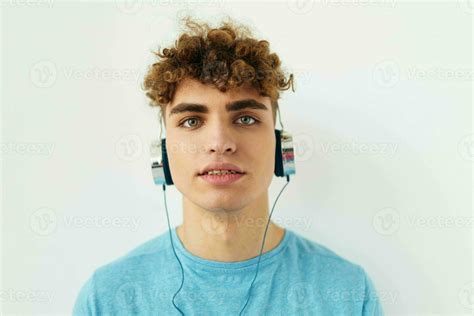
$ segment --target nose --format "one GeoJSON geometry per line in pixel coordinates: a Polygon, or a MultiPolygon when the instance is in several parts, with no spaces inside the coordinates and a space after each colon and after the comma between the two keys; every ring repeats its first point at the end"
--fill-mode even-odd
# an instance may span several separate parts
{"type": "Polygon", "coordinates": [[[225,125],[220,123],[216,123],[211,127],[209,129],[207,145],[207,149],[206,152],[211,153],[220,154],[231,153],[235,152],[236,148],[236,144],[234,136],[230,130],[225,125]]]}

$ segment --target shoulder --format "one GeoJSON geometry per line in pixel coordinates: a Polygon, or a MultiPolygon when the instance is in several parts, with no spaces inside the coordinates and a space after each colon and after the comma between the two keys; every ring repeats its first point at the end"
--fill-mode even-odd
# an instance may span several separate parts
{"type": "Polygon", "coordinates": [[[156,268],[157,263],[159,267],[160,259],[164,259],[163,253],[164,255],[169,248],[168,233],[165,232],[140,244],[114,260],[107,263],[97,268],[94,273],[96,281],[96,283],[111,278],[117,279],[120,276],[126,276],[132,274],[146,273],[147,268],[156,268]]]}
{"type": "Polygon", "coordinates": [[[298,259],[305,263],[311,264],[313,267],[317,266],[317,268],[325,270],[329,269],[337,272],[341,274],[341,276],[355,275],[359,277],[363,277],[364,269],[358,264],[341,255],[332,249],[318,242],[303,236],[298,233],[291,231],[293,238],[290,238],[290,242],[288,250],[298,256],[298,259]]]}
{"type": "Polygon", "coordinates": [[[358,306],[355,310],[362,311],[362,315],[383,315],[383,311],[373,282],[369,275],[361,265],[346,258],[324,245],[293,232],[293,238],[290,238],[290,243],[288,249],[298,260],[296,260],[304,278],[302,283],[315,291],[326,302],[334,302],[343,312],[343,314],[352,314],[346,309],[348,305],[358,306]],[[338,304],[342,302],[351,303],[349,304],[338,304]]]}
{"type": "Polygon", "coordinates": [[[148,240],[137,246],[114,260],[100,266],[93,271],[82,286],[76,299],[73,315],[94,315],[98,311],[100,306],[113,304],[117,301],[117,297],[121,298],[123,292],[132,292],[139,293],[142,284],[146,284],[151,274],[158,268],[165,265],[167,259],[168,239],[168,231],[158,236],[148,240]]]}
{"type": "Polygon", "coordinates": [[[291,259],[294,258],[299,270],[315,278],[320,284],[324,284],[333,288],[337,287],[342,288],[357,288],[362,291],[366,284],[366,272],[359,264],[347,258],[326,246],[318,242],[309,239],[293,231],[292,230],[287,250],[291,259]]]}

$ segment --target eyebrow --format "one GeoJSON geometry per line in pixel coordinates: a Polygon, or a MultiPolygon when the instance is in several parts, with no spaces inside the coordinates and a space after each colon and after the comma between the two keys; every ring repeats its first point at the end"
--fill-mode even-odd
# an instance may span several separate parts
{"type": "MultiPolygon", "coordinates": [[[[257,101],[253,99],[242,99],[244,100],[233,101],[226,104],[225,107],[228,112],[238,111],[243,109],[247,109],[269,110],[264,104],[257,101]]],[[[180,113],[187,112],[209,113],[209,109],[206,105],[194,103],[180,103],[171,109],[169,116],[180,113]]]]}

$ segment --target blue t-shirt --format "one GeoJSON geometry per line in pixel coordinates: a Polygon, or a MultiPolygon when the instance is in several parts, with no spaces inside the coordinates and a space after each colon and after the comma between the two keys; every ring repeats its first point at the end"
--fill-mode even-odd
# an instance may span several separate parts
{"type": "MultiPolygon", "coordinates": [[[[286,227],[284,237],[276,247],[261,256],[258,274],[251,291],[250,298],[242,315],[383,315],[383,311],[372,281],[362,267],[343,258],[327,248],[298,234],[286,227]]],[[[82,287],[77,298],[72,315],[181,315],[174,307],[171,300],[181,285],[181,268],[170,245],[169,230],[162,234],[146,242],[119,258],[95,270],[82,287]]],[[[176,253],[182,263],[184,272],[184,282],[180,292],[176,296],[174,302],[185,315],[238,315],[247,298],[247,292],[254,277],[259,256],[244,261],[234,262],[224,262],[207,260],[194,255],[186,249],[177,235],[175,226],[171,231],[176,253]]]]}

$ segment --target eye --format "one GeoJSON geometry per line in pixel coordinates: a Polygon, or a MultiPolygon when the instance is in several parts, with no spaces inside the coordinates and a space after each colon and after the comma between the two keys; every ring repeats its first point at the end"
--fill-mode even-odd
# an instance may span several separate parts
{"type": "MultiPolygon", "coordinates": [[[[197,117],[189,117],[181,122],[178,126],[183,128],[190,129],[195,128],[200,125],[198,123],[201,119],[197,117]]],[[[241,125],[254,125],[258,123],[259,121],[254,118],[253,117],[248,115],[245,115],[240,117],[236,120],[241,120],[242,124],[241,125]],[[252,120],[255,122],[252,124],[252,120]]]]}
{"type": "MultiPolygon", "coordinates": [[[[191,122],[200,120],[196,117],[190,117],[192,118],[188,118],[178,125],[180,126],[184,126],[186,122],[191,122]]],[[[189,127],[185,126],[187,128],[192,128],[196,126],[191,123],[189,127]]]]}
{"type": "Polygon", "coordinates": [[[256,119],[250,116],[246,115],[243,116],[241,116],[241,117],[237,119],[239,120],[243,118],[248,118],[245,120],[243,120],[241,121],[245,123],[242,125],[251,125],[253,124],[248,124],[244,122],[247,121],[248,123],[248,119],[252,120],[255,121],[255,125],[258,121],[256,119]]]}

